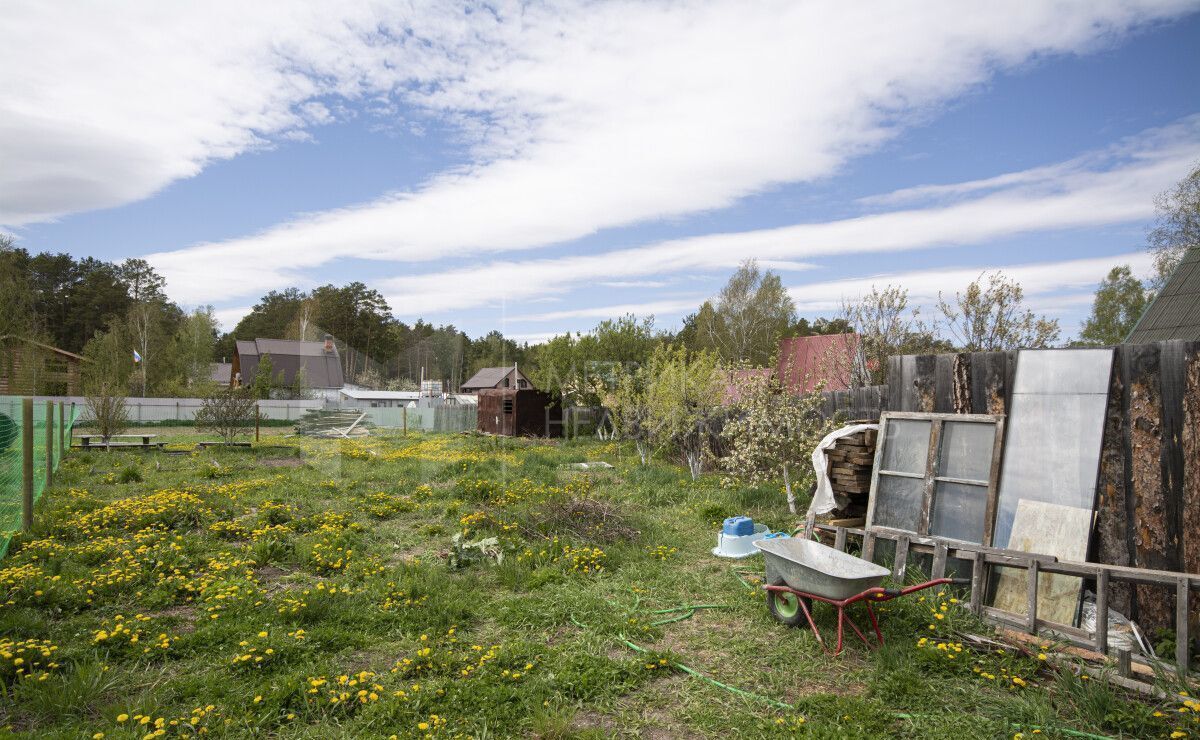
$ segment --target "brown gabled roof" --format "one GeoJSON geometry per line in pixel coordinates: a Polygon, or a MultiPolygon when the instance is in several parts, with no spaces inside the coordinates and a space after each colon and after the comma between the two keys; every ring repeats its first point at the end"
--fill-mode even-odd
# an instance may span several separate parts
{"type": "Polygon", "coordinates": [[[1192,247],[1187,251],[1158,296],[1152,301],[1126,339],[1126,343],[1146,343],[1169,340],[1200,340],[1200,247],[1192,247]]]}
{"type": "Polygon", "coordinates": [[[292,384],[299,369],[304,368],[306,384],[314,389],[335,389],[344,387],[344,378],[336,345],[330,353],[325,351],[323,342],[314,342],[260,338],[253,340],[237,340],[236,345],[242,382],[248,385],[255,376],[261,355],[269,355],[273,374],[277,377],[283,372],[283,384],[292,384]]]}
{"type": "MultiPolygon", "coordinates": [[[[482,368],[469,379],[461,385],[461,390],[495,388],[501,383],[503,379],[513,373],[515,369],[511,366],[482,368]]],[[[530,389],[534,388],[532,382],[517,369],[517,379],[525,380],[530,389]]]]}
{"type": "Polygon", "coordinates": [[[9,340],[15,340],[24,342],[69,358],[80,362],[89,361],[88,359],[80,355],[28,338],[10,334],[0,335],[0,341],[9,340]]]}

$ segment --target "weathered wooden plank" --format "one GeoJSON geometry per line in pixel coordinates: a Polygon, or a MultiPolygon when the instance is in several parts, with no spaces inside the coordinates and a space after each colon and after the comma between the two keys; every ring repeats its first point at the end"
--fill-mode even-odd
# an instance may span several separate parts
{"type": "MultiPolygon", "coordinates": [[[[1096,530],[1093,558],[1096,562],[1124,566],[1131,566],[1132,521],[1130,516],[1131,502],[1127,502],[1127,488],[1128,464],[1126,444],[1126,390],[1123,346],[1114,347],[1114,364],[1111,376],[1102,445],[1098,484],[1098,496],[1096,530]]],[[[1130,614],[1132,585],[1117,582],[1112,589],[1112,603],[1119,613],[1130,614]]]]}
{"type": "Polygon", "coordinates": [[[1179,679],[1186,681],[1190,661],[1189,652],[1190,643],[1188,626],[1189,618],[1189,602],[1190,590],[1188,578],[1180,578],[1177,583],[1176,590],[1176,660],[1179,679]]]}
{"type": "Polygon", "coordinates": [[[985,573],[985,563],[983,557],[975,557],[972,563],[971,588],[970,599],[972,611],[977,615],[981,615],[983,611],[983,600],[985,573]]]}
{"type": "Polygon", "coordinates": [[[868,530],[863,536],[862,558],[868,561],[873,561],[876,541],[876,537],[874,533],[868,530]]]}
{"type": "Polygon", "coordinates": [[[1031,634],[1036,634],[1037,622],[1038,598],[1038,588],[1039,562],[1031,559],[1026,573],[1027,579],[1027,631],[1031,634]]]}
{"type": "MultiPolygon", "coordinates": [[[[1181,510],[1182,558],[1183,571],[1200,575],[1200,342],[1192,342],[1185,352],[1185,385],[1182,403],[1183,426],[1180,441],[1184,463],[1181,510]]],[[[1200,609],[1192,609],[1189,627],[1193,634],[1200,634],[1200,609]]]]}
{"type": "MultiPolygon", "coordinates": [[[[1167,508],[1161,461],[1161,451],[1163,442],[1160,374],[1160,346],[1155,344],[1125,346],[1126,381],[1128,388],[1128,409],[1130,470],[1128,494],[1133,504],[1133,564],[1138,567],[1169,570],[1167,508]]],[[[1147,631],[1171,627],[1174,615],[1159,589],[1147,586],[1137,586],[1137,622],[1147,631]]]]}
{"type": "Polygon", "coordinates": [[[973,413],[971,400],[972,382],[972,355],[968,353],[960,353],[953,356],[952,373],[953,377],[952,406],[951,412],[961,414],[973,413]]]}
{"type": "Polygon", "coordinates": [[[934,376],[933,411],[939,413],[955,413],[955,376],[954,371],[957,355],[951,354],[935,354],[934,376]]]}
{"type": "Polygon", "coordinates": [[[888,411],[912,411],[917,409],[907,408],[905,404],[908,398],[907,387],[911,387],[913,374],[917,367],[917,359],[912,355],[888,356],[888,411]]]}
{"type": "Polygon", "coordinates": [[[838,527],[836,530],[834,548],[841,552],[845,552],[847,539],[847,533],[845,527],[838,527]]]}
{"type": "Polygon", "coordinates": [[[934,412],[935,408],[937,355],[920,355],[915,357],[915,372],[911,386],[913,395],[912,400],[913,411],[934,412]]]}
{"type": "Polygon", "coordinates": [[[945,576],[948,548],[944,542],[938,542],[935,546],[935,550],[931,573],[931,579],[939,579],[945,576]]]}
{"type": "Polygon", "coordinates": [[[893,578],[902,583],[904,582],[907,565],[908,554],[910,541],[908,537],[903,536],[896,542],[893,570],[893,578]]]}
{"type": "Polygon", "coordinates": [[[1097,578],[1096,619],[1096,650],[1102,654],[1107,654],[1108,644],[1108,619],[1110,580],[1108,570],[1101,570],[1097,578]]]}
{"type": "Polygon", "coordinates": [[[1185,390],[1186,341],[1164,341],[1160,345],[1160,374],[1162,413],[1162,444],[1160,455],[1163,483],[1166,527],[1165,538],[1167,570],[1182,570],[1182,546],[1181,527],[1184,475],[1184,462],[1182,444],[1183,403],[1185,390]]]}

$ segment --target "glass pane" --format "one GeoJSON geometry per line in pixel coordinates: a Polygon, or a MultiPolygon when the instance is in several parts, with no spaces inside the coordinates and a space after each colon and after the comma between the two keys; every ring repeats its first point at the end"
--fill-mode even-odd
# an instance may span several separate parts
{"type": "Polygon", "coordinates": [[[898,477],[879,474],[878,483],[875,493],[875,510],[871,524],[917,532],[923,500],[924,481],[920,479],[898,477]]]}
{"type": "Polygon", "coordinates": [[[990,471],[995,433],[995,426],[989,423],[967,422],[947,422],[943,425],[938,473],[940,476],[974,480],[987,482],[990,471]]]}
{"type": "Polygon", "coordinates": [[[889,419],[886,424],[882,462],[882,470],[922,474],[926,472],[930,427],[931,422],[921,420],[889,419]]]}
{"type": "MultiPolygon", "coordinates": [[[[1017,395],[1010,415],[999,489],[997,515],[993,544],[998,547],[1009,547],[1013,524],[1019,503],[1023,500],[1049,503],[1090,510],[1094,507],[1098,470],[1107,400],[1106,395],[1017,395]]],[[[1052,550],[1041,550],[1047,554],[1057,554],[1052,550]]],[[[1086,540],[1086,532],[1079,535],[1086,540]]]]}
{"type": "Polygon", "coordinates": [[[1018,356],[1018,364],[1014,385],[1014,394],[1107,394],[1111,369],[1112,349],[1021,350],[1018,356]]]}
{"type": "Polygon", "coordinates": [[[936,485],[930,516],[930,534],[977,544],[982,544],[985,528],[985,515],[987,492],[986,486],[977,486],[940,481],[936,485]]]}

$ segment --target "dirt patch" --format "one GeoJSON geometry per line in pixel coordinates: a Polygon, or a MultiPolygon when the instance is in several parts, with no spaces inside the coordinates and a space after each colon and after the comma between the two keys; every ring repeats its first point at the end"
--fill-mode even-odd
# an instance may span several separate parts
{"type": "Polygon", "coordinates": [[[195,607],[187,604],[181,604],[157,611],[148,613],[147,616],[153,619],[161,618],[174,620],[175,624],[173,628],[176,633],[185,634],[194,631],[197,617],[195,607]]]}
{"type": "Polygon", "coordinates": [[[619,722],[613,717],[590,710],[581,710],[573,716],[571,724],[571,729],[579,731],[586,730],[600,730],[607,734],[611,734],[620,727],[619,722]]]}
{"type": "Polygon", "coordinates": [[[305,464],[304,460],[298,457],[289,457],[287,458],[274,458],[259,460],[257,464],[259,467],[274,468],[297,468],[301,467],[305,464]]]}
{"type": "Polygon", "coordinates": [[[534,515],[541,527],[550,532],[572,534],[586,541],[608,544],[613,542],[633,540],[641,533],[628,524],[625,516],[619,507],[612,503],[595,499],[571,499],[564,501],[554,501],[540,507],[534,515]]]}

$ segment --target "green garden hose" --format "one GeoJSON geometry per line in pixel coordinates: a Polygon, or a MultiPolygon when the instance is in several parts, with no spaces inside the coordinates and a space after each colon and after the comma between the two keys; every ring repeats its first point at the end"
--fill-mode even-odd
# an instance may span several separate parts
{"type": "MultiPolygon", "coordinates": [[[[728,685],[711,678],[682,663],[676,662],[672,666],[709,684],[737,695],[783,709],[794,710],[793,706],[782,702],[728,685]]],[[[626,646],[639,653],[648,654],[647,650],[627,639],[623,633],[618,635],[618,639],[626,646]]],[[[578,621],[573,615],[569,615],[571,622],[581,629],[591,631],[590,627],[578,621]]]]}

